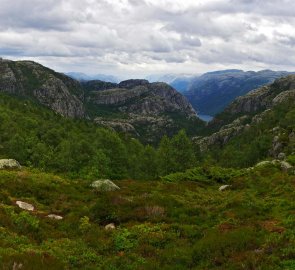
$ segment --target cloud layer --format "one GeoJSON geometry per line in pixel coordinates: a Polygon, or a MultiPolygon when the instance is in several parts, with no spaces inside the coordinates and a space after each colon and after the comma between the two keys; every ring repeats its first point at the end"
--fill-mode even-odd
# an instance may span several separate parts
{"type": "Polygon", "coordinates": [[[171,72],[178,73],[198,73],[210,70],[229,68],[252,69],[256,70],[265,68],[287,70],[295,70],[295,0],[199,0],[46,0],[0,0],[0,54],[3,58],[22,59],[33,59],[60,71],[80,71],[88,73],[107,73],[132,77],[138,77],[146,74],[171,72]]]}

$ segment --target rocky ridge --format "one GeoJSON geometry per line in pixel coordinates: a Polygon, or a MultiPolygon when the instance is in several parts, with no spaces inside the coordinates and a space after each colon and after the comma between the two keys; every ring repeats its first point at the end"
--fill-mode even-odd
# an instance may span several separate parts
{"type": "Polygon", "coordinates": [[[84,99],[84,94],[83,90],[78,82],[62,74],[57,73],[39,64],[32,61],[17,61],[3,60],[0,60],[0,92],[4,92],[34,99],[60,114],[64,116],[81,118],[85,116],[85,111],[83,103],[84,99]]]}
{"type": "Polygon", "coordinates": [[[84,84],[87,88],[86,97],[87,104],[96,110],[106,111],[104,115],[103,113],[98,114],[94,113],[94,121],[99,124],[118,131],[130,133],[134,136],[140,136],[152,141],[156,133],[159,138],[165,134],[173,134],[174,130],[182,128],[184,124],[191,122],[189,125],[195,125],[200,126],[204,125],[196,116],[195,111],[185,97],[180,94],[170,86],[165,83],[150,83],[146,80],[128,80],[117,84],[104,84],[99,81],[88,82],[84,84]],[[177,122],[174,118],[180,118],[181,120],[177,122]],[[90,85],[94,86],[92,91],[90,85]],[[108,111],[104,110],[108,107],[108,111]],[[111,116],[108,112],[112,112],[111,116]]]}
{"type": "Polygon", "coordinates": [[[166,83],[150,83],[146,80],[128,80],[118,83],[105,82],[97,80],[88,82],[82,81],[80,82],[65,75],[52,70],[32,61],[13,61],[0,59],[0,91],[8,94],[15,95],[33,100],[66,117],[79,118],[85,118],[89,120],[93,120],[100,125],[109,127],[116,130],[129,133],[136,136],[147,135],[153,137],[160,130],[159,136],[166,133],[166,127],[169,129],[167,133],[172,135],[178,130],[183,128],[183,122],[188,126],[191,120],[201,126],[204,124],[196,117],[195,111],[185,97],[180,94],[174,89],[166,83]]]}
{"type": "MultiPolygon", "coordinates": [[[[223,146],[232,138],[248,130],[253,126],[258,125],[271,114],[274,107],[280,104],[295,103],[295,75],[291,75],[286,77],[278,79],[272,84],[252,91],[245,96],[239,97],[228,106],[223,113],[217,116],[209,125],[214,126],[215,125],[219,127],[217,131],[206,137],[197,137],[193,138],[194,142],[199,146],[202,152],[206,151],[210,146],[215,145],[223,146]],[[228,121],[227,116],[231,116],[228,121]]],[[[282,129],[281,127],[273,127],[273,129],[269,130],[269,133],[273,134],[273,141],[271,149],[269,149],[269,155],[274,158],[283,159],[285,155],[283,151],[286,145],[295,145],[295,132],[293,129],[289,130],[282,129]]]]}
{"type": "Polygon", "coordinates": [[[242,96],[246,94],[250,91],[271,83],[276,79],[293,73],[281,71],[262,70],[257,72],[251,71],[245,72],[241,70],[222,70],[224,71],[209,72],[193,79],[188,86],[188,90],[183,93],[197,110],[202,114],[215,115],[225,109],[229,103],[239,96],[242,96]]]}

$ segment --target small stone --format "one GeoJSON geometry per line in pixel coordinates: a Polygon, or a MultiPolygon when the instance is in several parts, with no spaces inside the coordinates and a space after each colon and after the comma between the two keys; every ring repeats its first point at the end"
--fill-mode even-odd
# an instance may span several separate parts
{"type": "Polygon", "coordinates": [[[223,185],[219,187],[219,191],[223,191],[229,188],[230,187],[232,186],[230,185],[223,185]]]}
{"type": "Polygon", "coordinates": [[[109,223],[111,224],[107,224],[105,227],[105,230],[114,230],[116,227],[114,223],[109,223]]]}
{"type": "Polygon", "coordinates": [[[51,214],[47,215],[48,218],[58,220],[62,220],[63,218],[64,217],[54,214],[51,214]]]}
{"type": "Polygon", "coordinates": [[[16,203],[20,208],[25,210],[32,211],[34,210],[34,206],[28,203],[20,201],[16,201],[16,203]]]}

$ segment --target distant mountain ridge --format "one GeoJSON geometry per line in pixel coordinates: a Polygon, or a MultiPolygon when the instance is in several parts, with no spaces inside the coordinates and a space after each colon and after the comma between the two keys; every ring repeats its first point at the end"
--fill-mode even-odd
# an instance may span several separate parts
{"type": "Polygon", "coordinates": [[[92,75],[88,75],[84,73],[78,72],[68,72],[64,74],[70,77],[79,81],[86,81],[95,80],[99,80],[107,82],[117,83],[121,80],[120,79],[112,75],[100,74],[92,75]]]}
{"type": "Polygon", "coordinates": [[[150,83],[146,80],[128,80],[120,82],[119,84],[97,80],[91,81],[78,81],[68,76],[54,71],[39,64],[32,61],[13,61],[0,59],[0,91],[23,98],[27,98],[45,106],[62,115],[67,117],[87,119],[92,120],[99,124],[143,139],[147,138],[149,142],[153,142],[156,138],[160,139],[164,134],[173,135],[182,128],[193,129],[201,127],[204,123],[196,117],[196,113],[186,98],[166,83],[150,83]]]}
{"type": "Polygon", "coordinates": [[[200,147],[201,151],[205,152],[211,149],[216,153],[218,150],[220,162],[227,166],[233,166],[237,164],[244,166],[249,166],[263,158],[268,158],[282,159],[295,152],[295,75],[289,75],[285,77],[277,79],[271,84],[263,86],[250,92],[243,96],[238,97],[230,104],[208,124],[207,130],[212,132],[207,136],[194,138],[195,143],[200,147]]]}
{"type": "Polygon", "coordinates": [[[214,115],[220,112],[231,102],[237,97],[245,95],[250,91],[273,82],[275,79],[286,76],[293,73],[282,71],[278,71],[264,70],[256,72],[252,71],[232,70],[226,70],[222,71],[209,72],[193,79],[189,84],[187,90],[183,92],[194,108],[201,114],[214,115]]]}
{"type": "Polygon", "coordinates": [[[253,71],[245,71],[238,69],[229,69],[227,70],[220,70],[208,72],[201,75],[197,74],[194,75],[190,74],[168,74],[152,75],[145,77],[154,82],[166,82],[187,98],[199,115],[209,115],[213,116],[220,112],[237,97],[247,94],[250,91],[273,82],[275,79],[295,73],[283,71],[262,70],[257,72],[253,71]]]}

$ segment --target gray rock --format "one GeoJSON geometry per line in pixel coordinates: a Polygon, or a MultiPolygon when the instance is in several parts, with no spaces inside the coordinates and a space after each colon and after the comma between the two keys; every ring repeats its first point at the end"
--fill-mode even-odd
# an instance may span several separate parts
{"type": "Polygon", "coordinates": [[[107,224],[105,227],[105,230],[114,230],[116,227],[114,223],[109,223],[111,224],[107,224]]]}
{"type": "Polygon", "coordinates": [[[278,159],[280,160],[284,160],[286,158],[286,154],[281,152],[281,153],[278,154],[278,159]]]}
{"type": "Polygon", "coordinates": [[[285,161],[281,161],[281,169],[284,171],[288,171],[292,169],[294,167],[292,165],[285,161]]]}
{"type": "Polygon", "coordinates": [[[34,206],[31,204],[21,201],[16,201],[16,205],[17,205],[22,209],[30,211],[33,211],[34,210],[34,206]]]}
{"type": "Polygon", "coordinates": [[[21,167],[21,166],[18,161],[17,161],[13,159],[0,159],[0,169],[20,169],[21,167]]]}
{"type": "Polygon", "coordinates": [[[121,189],[110,180],[106,179],[102,179],[100,180],[94,181],[91,185],[91,187],[98,191],[104,192],[105,191],[113,191],[121,189]]]}
{"type": "Polygon", "coordinates": [[[48,218],[58,220],[62,220],[63,218],[64,217],[54,214],[51,214],[47,215],[48,218]]]}
{"type": "Polygon", "coordinates": [[[230,185],[223,185],[219,187],[219,191],[223,191],[228,189],[232,186],[230,185]]]}

